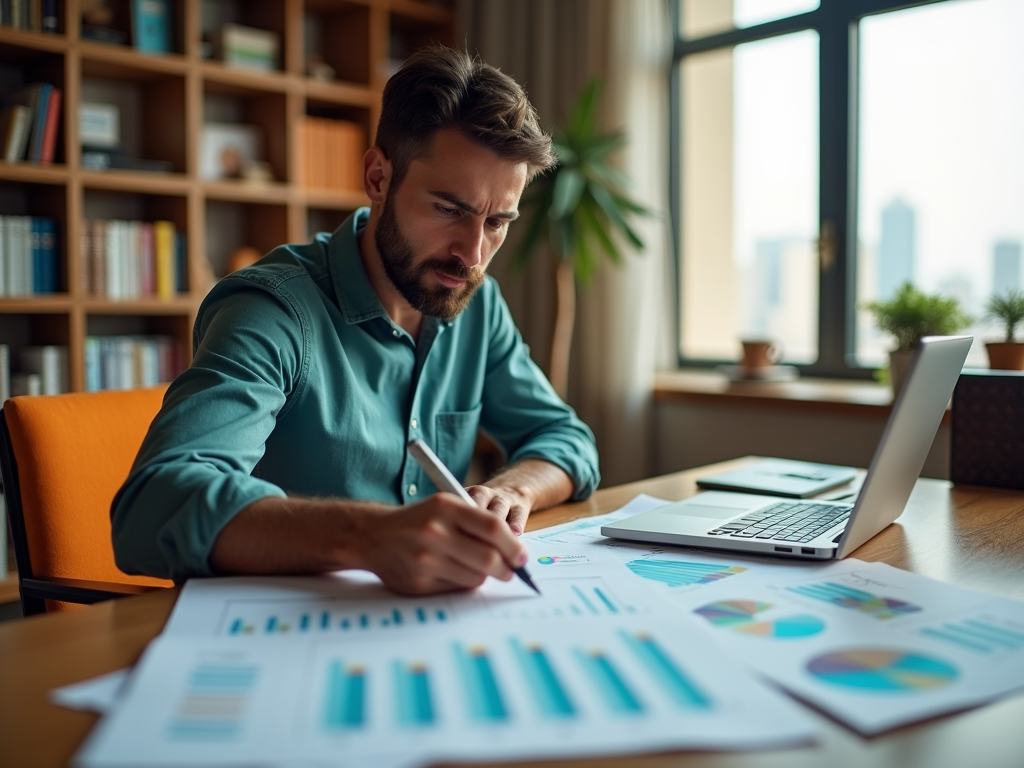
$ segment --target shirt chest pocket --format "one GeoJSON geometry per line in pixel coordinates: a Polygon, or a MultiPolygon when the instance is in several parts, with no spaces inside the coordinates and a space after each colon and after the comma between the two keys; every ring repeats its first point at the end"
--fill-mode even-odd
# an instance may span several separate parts
{"type": "Polygon", "coordinates": [[[469,410],[437,413],[435,424],[438,456],[460,482],[464,482],[472,459],[482,408],[481,404],[469,410]]]}

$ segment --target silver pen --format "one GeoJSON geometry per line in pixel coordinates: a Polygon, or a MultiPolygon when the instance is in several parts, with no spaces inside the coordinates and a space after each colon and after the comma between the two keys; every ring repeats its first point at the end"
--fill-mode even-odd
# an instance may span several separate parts
{"type": "MultiPolygon", "coordinates": [[[[461,484],[457,480],[426,443],[419,439],[415,439],[407,442],[407,448],[437,487],[441,490],[457,495],[465,502],[476,507],[476,503],[461,484]]],[[[514,573],[538,594],[541,594],[524,567],[513,568],[514,573]]]]}

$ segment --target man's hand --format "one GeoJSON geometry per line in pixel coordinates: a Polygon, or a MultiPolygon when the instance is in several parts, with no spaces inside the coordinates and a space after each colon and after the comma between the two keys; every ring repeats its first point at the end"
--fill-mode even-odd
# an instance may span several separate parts
{"type": "Polygon", "coordinates": [[[481,508],[487,510],[499,518],[507,521],[509,529],[517,536],[523,534],[530,513],[564,501],[572,494],[573,486],[571,479],[562,469],[546,461],[535,459],[527,459],[509,467],[482,485],[468,487],[467,492],[481,508]]]}
{"type": "Polygon", "coordinates": [[[400,593],[418,595],[479,587],[489,575],[506,581],[512,578],[512,568],[524,566],[529,556],[524,546],[516,540],[506,524],[493,514],[466,504],[453,494],[439,493],[421,502],[388,513],[366,517],[359,532],[362,566],[378,575],[388,587],[400,593]]]}
{"type": "Polygon", "coordinates": [[[517,536],[521,535],[525,530],[525,526],[531,510],[531,502],[525,495],[509,489],[477,485],[468,487],[467,491],[480,508],[490,512],[500,519],[506,521],[510,530],[517,536]]]}

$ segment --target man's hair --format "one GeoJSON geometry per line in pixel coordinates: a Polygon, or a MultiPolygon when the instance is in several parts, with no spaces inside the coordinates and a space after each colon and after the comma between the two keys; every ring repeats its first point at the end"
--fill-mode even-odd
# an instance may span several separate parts
{"type": "Polygon", "coordinates": [[[550,136],[541,129],[536,112],[528,100],[525,90],[512,78],[464,51],[433,44],[414,53],[385,86],[375,143],[385,152],[393,167],[392,185],[397,188],[403,179],[412,160],[426,156],[437,130],[458,129],[468,138],[483,145],[502,158],[528,164],[528,181],[556,163],[550,136]]]}

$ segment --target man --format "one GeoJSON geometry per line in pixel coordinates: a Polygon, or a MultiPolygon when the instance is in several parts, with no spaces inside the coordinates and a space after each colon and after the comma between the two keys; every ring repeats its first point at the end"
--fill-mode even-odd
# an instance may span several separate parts
{"type": "Polygon", "coordinates": [[[203,303],[195,324],[193,365],[172,384],[111,511],[117,564],[125,571],[181,579],[196,575],[324,572],[349,568],[367,568],[398,592],[420,594],[479,586],[489,575],[506,580],[527,558],[518,539],[532,510],[588,496],[599,482],[593,435],[555,394],[528,355],[496,285],[484,272],[506,235],[526,183],[554,162],[550,143],[522,89],[510,78],[461,52],[435,47],[415,54],[386,85],[376,143],[364,157],[364,187],[372,205],[355,213],[331,235],[321,234],[310,245],[278,247],[258,263],[220,281],[203,303]],[[413,437],[425,440],[459,478],[467,472],[479,426],[506,449],[510,466],[486,483],[468,489],[476,508],[434,488],[404,447],[413,437]]]}

